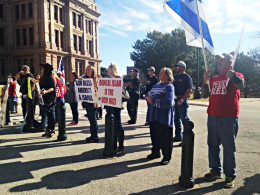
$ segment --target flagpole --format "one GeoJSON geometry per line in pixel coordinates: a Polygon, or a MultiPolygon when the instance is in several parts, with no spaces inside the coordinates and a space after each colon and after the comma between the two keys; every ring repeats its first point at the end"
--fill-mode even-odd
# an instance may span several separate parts
{"type": "MultiPolygon", "coordinates": [[[[243,37],[245,25],[244,25],[241,33],[237,48],[236,52],[232,60],[232,62],[230,66],[231,67],[234,69],[235,63],[238,56],[238,55],[240,48],[240,47],[243,37]]],[[[230,79],[228,78],[226,86],[227,88],[230,79]]]]}
{"type": "MultiPolygon", "coordinates": [[[[205,67],[206,71],[207,73],[208,71],[208,67],[207,62],[205,49],[204,44],[203,33],[201,24],[201,20],[199,11],[198,0],[195,0],[198,14],[198,20],[200,32],[202,47],[203,54],[205,67]]],[[[208,83],[209,91],[209,92],[211,91],[210,87],[210,83],[208,83]]]]}

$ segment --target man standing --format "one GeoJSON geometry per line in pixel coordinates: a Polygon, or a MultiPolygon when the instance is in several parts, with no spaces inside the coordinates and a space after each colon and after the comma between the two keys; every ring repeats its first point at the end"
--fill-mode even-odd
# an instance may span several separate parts
{"type": "Polygon", "coordinates": [[[209,166],[211,169],[209,173],[205,174],[204,179],[208,181],[212,181],[222,178],[222,167],[220,161],[220,145],[222,144],[224,151],[224,162],[223,160],[224,173],[226,177],[224,184],[224,186],[230,188],[234,187],[234,180],[236,177],[236,151],[235,140],[238,130],[238,121],[239,107],[240,89],[245,87],[244,76],[240,73],[236,73],[231,65],[233,57],[230,53],[224,53],[221,55],[217,55],[216,57],[218,61],[217,67],[220,75],[217,75],[210,80],[210,87],[211,91],[209,94],[208,83],[210,77],[208,72],[204,72],[204,80],[202,97],[209,97],[209,106],[207,111],[208,115],[208,150],[209,166]]]}
{"type": "MultiPolygon", "coordinates": [[[[147,69],[148,73],[149,79],[147,79],[146,86],[145,94],[147,95],[150,90],[151,90],[154,85],[158,83],[158,81],[159,81],[157,76],[155,74],[155,69],[152,65],[151,67],[147,69]]],[[[148,122],[150,110],[150,105],[147,101],[147,113],[145,125],[148,125],[148,122]]]]}
{"type": "Polygon", "coordinates": [[[15,76],[18,78],[17,81],[20,86],[20,91],[22,94],[22,106],[23,116],[24,118],[27,112],[27,114],[26,125],[23,130],[24,132],[27,131],[34,131],[33,127],[34,115],[34,107],[33,103],[34,95],[34,85],[32,81],[30,81],[31,88],[32,92],[32,98],[33,99],[29,98],[28,85],[28,79],[34,77],[32,73],[30,73],[30,67],[26,65],[23,65],[21,71],[15,76]]]}
{"type": "Polygon", "coordinates": [[[189,74],[186,73],[186,64],[182,61],[180,61],[175,65],[176,69],[176,73],[177,73],[174,77],[175,97],[175,116],[174,120],[175,126],[175,137],[173,138],[173,142],[177,142],[182,141],[182,131],[181,120],[183,124],[185,121],[189,121],[188,113],[187,115],[189,105],[188,104],[188,98],[189,98],[192,91],[192,88],[193,84],[192,79],[189,74]]]}
{"type": "Polygon", "coordinates": [[[130,96],[130,100],[127,101],[127,108],[130,119],[128,122],[128,124],[135,124],[137,119],[138,102],[140,94],[140,83],[138,75],[139,73],[138,69],[135,68],[131,71],[131,75],[132,77],[129,82],[126,82],[125,85],[126,86],[130,96]]]}

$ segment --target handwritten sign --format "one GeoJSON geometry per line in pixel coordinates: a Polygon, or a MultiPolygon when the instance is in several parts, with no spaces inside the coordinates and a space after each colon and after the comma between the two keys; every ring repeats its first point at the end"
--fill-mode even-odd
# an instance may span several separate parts
{"type": "Polygon", "coordinates": [[[121,78],[100,78],[98,84],[98,103],[103,105],[120,108],[122,107],[122,93],[123,79],[121,78]]]}
{"type": "Polygon", "coordinates": [[[95,92],[93,83],[93,79],[91,78],[87,79],[77,80],[75,82],[75,89],[77,101],[80,102],[97,103],[97,98],[95,96],[95,92]]]}

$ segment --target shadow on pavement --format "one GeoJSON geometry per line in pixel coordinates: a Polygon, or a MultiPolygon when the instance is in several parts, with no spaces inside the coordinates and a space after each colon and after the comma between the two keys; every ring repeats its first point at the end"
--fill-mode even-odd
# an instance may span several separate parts
{"type": "MultiPolygon", "coordinates": [[[[147,194],[151,195],[164,194],[185,195],[197,195],[206,194],[217,191],[223,189],[223,182],[219,182],[217,183],[212,183],[214,184],[207,187],[194,189],[186,189],[181,187],[177,184],[174,184],[165,186],[158,188],[148,190],[137,193],[130,194],[133,195],[142,195],[147,194]]],[[[203,178],[199,178],[195,180],[196,185],[204,182],[203,178]]]]}
{"type": "Polygon", "coordinates": [[[32,183],[27,184],[18,186],[10,189],[10,192],[17,192],[28,191],[42,188],[53,189],[68,189],[87,184],[92,181],[110,178],[115,177],[122,174],[149,168],[153,167],[158,165],[158,163],[154,163],[144,164],[136,166],[131,166],[137,164],[147,162],[147,160],[143,158],[143,159],[134,160],[115,163],[88,168],[75,171],[69,170],[57,172],[47,175],[42,178],[40,182],[32,183]]]}
{"type": "MultiPolygon", "coordinates": [[[[31,171],[33,171],[58,166],[65,165],[82,162],[85,162],[97,159],[102,159],[103,157],[103,149],[95,149],[83,153],[79,155],[72,156],[68,156],[55,158],[51,158],[38,160],[26,162],[16,162],[1,164],[0,169],[0,184],[14,182],[33,178],[31,171]]],[[[126,146],[125,149],[126,154],[134,153],[137,152],[150,150],[150,144],[144,144],[146,145],[126,146]]],[[[44,145],[46,149],[49,146],[45,145],[44,145]]]]}
{"type": "Polygon", "coordinates": [[[255,174],[254,176],[245,178],[244,181],[244,186],[243,186],[239,188],[231,194],[234,195],[245,195],[245,194],[247,195],[260,194],[260,174],[255,174]]]}

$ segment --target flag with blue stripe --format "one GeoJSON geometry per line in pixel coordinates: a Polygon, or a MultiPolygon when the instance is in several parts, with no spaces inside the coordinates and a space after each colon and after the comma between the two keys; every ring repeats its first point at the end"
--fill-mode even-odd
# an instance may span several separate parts
{"type": "MultiPolygon", "coordinates": [[[[195,0],[165,0],[164,4],[164,8],[178,23],[184,27],[186,36],[186,41],[187,45],[202,48],[202,44],[198,19],[198,15],[197,6],[195,0]]],[[[212,40],[206,18],[204,12],[202,4],[202,0],[198,0],[199,14],[199,16],[201,20],[201,25],[203,37],[204,46],[212,53],[214,52],[214,48],[212,40]]]]}
{"type": "Polygon", "coordinates": [[[64,64],[64,59],[65,58],[61,57],[59,65],[58,70],[57,72],[61,72],[61,76],[65,79],[65,75],[64,64]]]}

